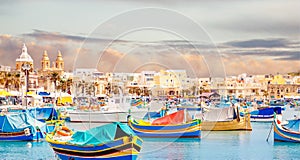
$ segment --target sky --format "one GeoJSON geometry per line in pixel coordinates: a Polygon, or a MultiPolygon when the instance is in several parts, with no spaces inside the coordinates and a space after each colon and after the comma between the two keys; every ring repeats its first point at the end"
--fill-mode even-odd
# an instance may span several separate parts
{"type": "Polygon", "coordinates": [[[191,77],[199,77],[233,75],[244,73],[253,74],[273,74],[300,71],[300,14],[298,10],[300,6],[300,0],[255,0],[241,1],[235,0],[221,1],[213,0],[209,1],[157,0],[148,1],[142,0],[130,0],[126,1],[116,0],[107,1],[101,0],[75,0],[71,1],[63,0],[47,0],[43,1],[33,0],[24,1],[18,0],[2,0],[0,7],[0,65],[9,65],[14,67],[16,58],[20,55],[23,42],[27,45],[29,54],[34,58],[35,67],[39,69],[43,51],[47,50],[50,60],[54,61],[59,49],[62,53],[66,70],[71,71],[77,68],[96,68],[104,72],[138,72],[144,70],[177,69],[186,69],[191,77]]]}

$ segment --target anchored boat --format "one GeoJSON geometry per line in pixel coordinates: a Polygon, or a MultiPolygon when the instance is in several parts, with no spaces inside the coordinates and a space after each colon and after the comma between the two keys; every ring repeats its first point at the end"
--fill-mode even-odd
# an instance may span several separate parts
{"type": "Polygon", "coordinates": [[[27,113],[6,113],[8,114],[0,115],[0,141],[29,141],[38,140],[45,137],[45,133],[47,132],[46,124],[35,119],[27,113]]]}
{"type": "Polygon", "coordinates": [[[287,124],[283,124],[280,119],[280,116],[276,115],[276,116],[274,119],[274,141],[291,142],[300,142],[300,119],[297,119],[289,120],[287,124]]]}
{"type": "Polygon", "coordinates": [[[114,122],[109,124],[93,128],[89,130],[83,131],[78,131],[73,134],[71,130],[64,128],[58,127],[55,131],[50,134],[47,134],[46,140],[50,145],[53,150],[58,156],[60,159],[64,160],[75,159],[73,160],[82,159],[131,159],[129,160],[136,159],[141,149],[142,141],[127,125],[118,122],[114,122]]]}
{"type": "Polygon", "coordinates": [[[206,112],[199,115],[196,115],[196,117],[203,120],[202,122],[201,129],[204,131],[224,131],[243,130],[247,130],[251,131],[252,129],[250,121],[250,114],[245,114],[245,116],[241,117],[239,112],[238,107],[228,107],[226,108],[211,108],[206,111],[206,112]]]}
{"type": "Polygon", "coordinates": [[[80,110],[70,111],[69,114],[71,123],[72,122],[86,122],[101,123],[122,122],[126,123],[127,121],[127,116],[130,114],[135,117],[142,118],[145,116],[148,111],[149,105],[145,105],[141,100],[138,102],[134,99],[130,97],[124,97],[115,97],[108,99],[108,104],[99,108],[99,109],[95,110],[91,110],[90,106],[88,110],[80,110]]]}
{"type": "Polygon", "coordinates": [[[154,120],[152,123],[141,120],[137,121],[131,118],[128,119],[128,124],[135,133],[139,136],[143,137],[162,138],[201,138],[201,125],[200,127],[201,121],[199,120],[192,120],[185,111],[186,110],[182,110],[177,112],[176,112],[154,120]]]}

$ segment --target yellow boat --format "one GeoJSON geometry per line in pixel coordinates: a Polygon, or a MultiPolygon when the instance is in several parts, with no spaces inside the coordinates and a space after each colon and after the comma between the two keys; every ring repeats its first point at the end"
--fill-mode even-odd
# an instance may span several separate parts
{"type": "Polygon", "coordinates": [[[252,129],[250,121],[250,115],[249,113],[246,117],[242,117],[228,121],[203,121],[201,124],[201,130],[204,131],[227,131],[242,130],[246,130],[251,131],[252,129]]]}
{"type": "Polygon", "coordinates": [[[202,131],[225,131],[244,130],[251,131],[252,129],[250,119],[250,114],[247,114],[243,117],[241,117],[238,108],[232,107],[228,107],[230,108],[217,109],[209,111],[206,113],[204,113],[200,119],[202,119],[201,128],[202,131]]]}

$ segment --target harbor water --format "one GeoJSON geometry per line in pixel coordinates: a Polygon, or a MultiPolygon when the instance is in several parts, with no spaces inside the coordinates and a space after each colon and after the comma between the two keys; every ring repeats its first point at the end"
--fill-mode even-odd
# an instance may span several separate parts
{"type": "MultiPolygon", "coordinates": [[[[271,132],[268,143],[266,140],[271,127],[271,123],[252,123],[253,131],[240,131],[202,132],[202,140],[192,139],[160,139],[146,138],[144,141],[141,152],[138,157],[138,159],[155,160],[176,159],[180,160],[185,159],[228,159],[232,160],[245,159],[251,159],[255,160],[260,159],[300,159],[300,156],[298,152],[300,149],[300,144],[293,143],[273,142],[273,131],[271,132]]],[[[0,142],[0,159],[23,159],[50,160],[57,159],[54,153],[46,142],[43,141],[39,142],[0,142]]],[[[68,126],[78,129],[84,129],[95,126],[97,124],[85,124],[77,123],[75,124],[69,123],[68,126]]]]}

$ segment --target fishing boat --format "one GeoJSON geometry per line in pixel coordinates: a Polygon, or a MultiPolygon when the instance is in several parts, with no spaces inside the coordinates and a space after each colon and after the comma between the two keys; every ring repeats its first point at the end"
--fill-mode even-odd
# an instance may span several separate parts
{"type": "Polygon", "coordinates": [[[277,114],[282,114],[282,108],[280,107],[270,107],[266,108],[261,108],[250,112],[251,116],[250,115],[250,120],[253,122],[272,122],[274,119],[274,111],[277,114]]]}
{"type": "Polygon", "coordinates": [[[131,97],[127,97],[125,96],[123,97],[115,97],[108,99],[108,101],[107,105],[103,106],[102,106],[98,109],[95,110],[90,107],[92,106],[88,106],[88,109],[84,110],[80,110],[70,111],[69,113],[70,121],[73,122],[85,122],[102,123],[121,122],[126,123],[127,121],[127,117],[130,113],[133,117],[138,118],[143,118],[146,114],[148,112],[149,104],[145,104],[141,99],[137,100],[131,97]]]}
{"type": "Polygon", "coordinates": [[[129,128],[127,124],[124,124],[117,122],[112,123],[97,127],[84,131],[77,131],[73,133],[71,130],[65,127],[58,127],[56,131],[49,134],[47,134],[46,140],[50,145],[53,150],[58,156],[60,159],[64,160],[75,159],[73,160],[81,159],[79,160],[90,159],[131,159],[137,159],[138,153],[140,152],[142,144],[142,140],[129,128]]]}
{"type": "Polygon", "coordinates": [[[42,107],[44,108],[38,107],[29,107],[26,109],[23,107],[6,107],[8,108],[4,108],[10,113],[27,113],[32,117],[37,120],[46,124],[47,130],[48,132],[52,132],[54,129],[56,124],[64,124],[65,122],[63,119],[62,121],[59,114],[54,107],[42,107]]]}
{"type": "Polygon", "coordinates": [[[128,124],[131,129],[139,136],[143,137],[160,138],[201,138],[201,126],[200,128],[201,121],[199,120],[192,120],[184,109],[179,111],[160,118],[156,119],[152,122],[147,122],[143,120],[138,121],[134,119],[129,117],[128,120],[128,124]]]}
{"type": "Polygon", "coordinates": [[[289,142],[300,142],[300,120],[299,118],[291,120],[288,120],[288,123],[283,123],[280,117],[280,115],[276,115],[276,116],[274,119],[274,141],[289,142]]]}
{"type": "Polygon", "coordinates": [[[220,108],[212,108],[206,109],[205,113],[198,114],[197,113],[196,118],[202,119],[201,127],[202,131],[226,131],[243,130],[247,130],[251,131],[252,129],[250,121],[250,114],[245,114],[245,116],[241,118],[238,107],[234,107],[220,108]]]}
{"type": "Polygon", "coordinates": [[[46,127],[46,124],[35,119],[27,113],[8,113],[0,115],[0,141],[29,141],[38,140],[45,137],[45,133],[48,131],[46,127]]]}

